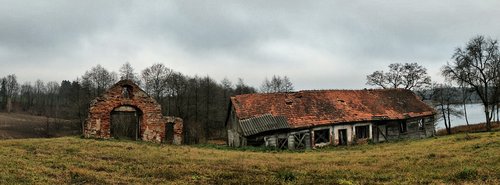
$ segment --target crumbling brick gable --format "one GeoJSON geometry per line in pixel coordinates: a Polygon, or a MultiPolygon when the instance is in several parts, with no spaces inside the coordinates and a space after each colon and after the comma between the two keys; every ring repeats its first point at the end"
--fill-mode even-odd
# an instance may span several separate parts
{"type": "Polygon", "coordinates": [[[111,112],[116,108],[123,106],[128,106],[136,108],[142,112],[142,116],[140,116],[139,138],[145,141],[162,142],[165,137],[167,123],[174,123],[174,144],[182,144],[182,119],[173,117],[164,117],[161,112],[161,105],[156,102],[153,98],[148,95],[138,86],[130,80],[122,80],[117,83],[101,96],[94,99],[91,103],[87,120],[84,129],[84,135],[88,138],[111,138],[111,112]]]}

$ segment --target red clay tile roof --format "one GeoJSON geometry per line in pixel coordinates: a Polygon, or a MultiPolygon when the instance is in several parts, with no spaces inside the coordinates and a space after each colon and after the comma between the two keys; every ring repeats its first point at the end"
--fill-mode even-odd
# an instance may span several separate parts
{"type": "Polygon", "coordinates": [[[323,125],[339,123],[378,120],[386,119],[391,120],[404,119],[414,117],[429,116],[435,114],[435,110],[423,102],[410,90],[398,89],[378,89],[376,90],[327,90],[305,91],[286,93],[277,93],[255,94],[238,95],[231,98],[232,105],[235,109],[236,115],[238,119],[246,119],[270,113],[275,116],[285,116],[288,122],[292,128],[306,127],[318,125],[323,125]]]}

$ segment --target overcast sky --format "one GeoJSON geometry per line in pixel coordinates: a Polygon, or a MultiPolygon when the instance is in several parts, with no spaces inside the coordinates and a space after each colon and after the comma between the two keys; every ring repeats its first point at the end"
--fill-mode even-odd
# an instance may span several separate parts
{"type": "Polygon", "coordinates": [[[74,80],[93,66],[99,64],[112,71],[117,71],[122,64],[128,61],[139,72],[154,63],[162,63],[175,70],[191,76],[198,75],[203,76],[208,75],[219,81],[226,77],[233,81],[240,77],[252,86],[259,86],[265,77],[274,75],[288,75],[297,89],[350,89],[365,88],[366,76],[376,70],[385,70],[390,63],[417,62],[427,68],[433,80],[440,81],[439,69],[449,60],[455,48],[464,45],[472,37],[480,34],[496,39],[500,38],[500,1],[448,0],[346,1],[235,1],[231,0],[223,1],[102,1],[72,1],[60,0],[43,1],[0,0],[0,77],[15,73],[21,82],[39,79],[46,81],[74,80]]]}

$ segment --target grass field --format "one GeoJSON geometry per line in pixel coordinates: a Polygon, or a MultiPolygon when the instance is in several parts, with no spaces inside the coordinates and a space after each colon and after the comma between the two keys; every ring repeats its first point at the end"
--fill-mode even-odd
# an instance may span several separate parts
{"type": "Polygon", "coordinates": [[[148,184],[300,184],[438,184],[442,183],[475,184],[500,184],[500,132],[487,133],[461,134],[419,140],[346,147],[334,147],[302,152],[280,151],[247,148],[237,150],[214,145],[196,146],[174,146],[128,141],[82,139],[78,137],[68,137],[48,139],[24,139],[0,141],[0,184],[148,184]]]}

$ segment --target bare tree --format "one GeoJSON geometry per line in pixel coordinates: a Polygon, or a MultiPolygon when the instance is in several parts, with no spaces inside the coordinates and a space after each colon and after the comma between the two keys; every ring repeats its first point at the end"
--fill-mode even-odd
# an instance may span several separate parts
{"type": "Polygon", "coordinates": [[[34,93],[33,102],[33,106],[32,113],[37,114],[35,115],[40,115],[43,113],[45,105],[44,98],[45,92],[46,94],[46,90],[45,83],[41,80],[39,79],[34,83],[33,88],[33,95],[34,93]]]}
{"type": "MultiPolygon", "coordinates": [[[[496,113],[497,117],[496,115],[497,121],[496,119],[497,124],[500,124],[500,110],[499,112],[500,106],[500,95],[498,94],[497,93],[496,106],[496,113]]],[[[496,84],[497,91],[499,91],[500,91],[500,64],[498,64],[499,66],[497,67],[496,84]]],[[[500,92],[497,92],[499,93],[500,93],[500,92]]]]}
{"type": "Polygon", "coordinates": [[[7,98],[6,93],[6,80],[5,78],[1,78],[0,81],[1,82],[0,85],[1,85],[0,92],[0,109],[5,109],[6,99],[7,98]]]}
{"type": "MultiPolygon", "coordinates": [[[[229,96],[233,93],[233,85],[231,81],[229,79],[225,78],[221,81],[221,85],[223,89],[223,104],[228,105],[230,100],[229,96]]],[[[227,110],[227,108],[223,109],[226,110],[227,110]]]]}
{"type": "Polygon", "coordinates": [[[210,132],[211,126],[210,128],[211,118],[211,110],[210,108],[212,103],[213,93],[214,95],[212,88],[213,90],[212,84],[214,84],[214,80],[212,79],[207,75],[203,80],[205,90],[206,94],[205,101],[205,122],[204,126],[205,132],[205,139],[208,140],[210,136],[210,132]]]}
{"type": "Polygon", "coordinates": [[[34,110],[37,115],[41,115],[45,109],[45,103],[44,96],[46,92],[46,88],[45,83],[41,80],[39,79],[35,82],[34,87],[34,110]]]}
{"type": "Polygon", "coordinates": [[[451,120],[451,116],[459,117],[463,117],[463,112],[456,108],[460,103],[459,96],[460,92],[456,89],[446,84],[433,84],[431,89],[433,93],[432,96],[432,101],[435,107],[441,111],[443,122],[444,120],[445,127],[448,134],[451,134],[451,127],[452,125],[451,120]]]}
{"type": "Polygon", "coordinates": [[[255,88],[250,86],[246,84],[242,78],[238,78],[238,83],[236,85],[235,90],[235,94],[237,95],[244,94],[248,94],[257,92],[255,88]]]}
{"type": "Polygon", "coordinates": [[[45,111],[46,123],[46,136],[49,137],[50,135],[50,117],[52,117],[56,125],[59,111],[59,94],[60,86],[57,82],[53,81],[47,83],[46,88],[47,86],[47,94],[45,111]]]}
{"type": "MultiPolygon", "coordinates": [[[[174,72],[170,77],[168,80],[168,89],[169,104],[170,104],[172,100],[176,112],[168,110],[168,113],[178,115],[184,115],[183,106],[185,103],[185,96],[187,96],[188,84],[186,76],[178,72],[174,72]]],[[[170,109],[170,105],[169,105],[169,109],[170,109]]]]}
{"type": "Polygon", "coordinates": [[[426,85],[430,85],[431,79],[427,72],[426,68],[421,66],[416,63],[407,63],[403,64],[399,63],[394,63],[389,65],[389,72],[377,71],[367,76],[367,85],[378,86],[384,88],[399,88],[410,89],[418,88],[422,87],[426,85]]]}
{"type": "Polygon", "coordinates": [[[262,84],[260,90],[260,91],[264,93],[283,92],[289,92],[293,91],[293,85],[289,78],[286,76],[283,77],[279,76],[273,75],[272,79],[269,81],[266,77],[262,84]]]}
{"type": "Polygon", "coordinates": [[[98,64],[97,66],[93,67],[82,76],[83,83],[84,85],[89,87],[93,93],[93,96],[98,96],[102,94],[103,92],[117,81],[117,74],[113,72],[110,72],[98,64]]]}
{"type": "Polygon", "coordinates": [[[484,107],[484,111],[486,122],[486,127],[488,131],[491,131],[491,121],[495,108],[498,103],[498,96],[500,96],[499,82],[500,66],[500,55],[498,47],[498,40],[486,39],[482,36],[478,36],[471,39],[464,48],[457,48],[452,57],[454,60],[443,67],[442,74],[448,79],[457,83],[462,83],[473,89],[480,98],[484,107]]]}
{"type": "Polygon", "coordinates": [[[271,88],[271,83],[267,77],[266,77],[262,83],[260,89],[259,88],[260,92],[264,93],[268,93],[272,91],[271,88]]]}
{"type": "Polygon", "coordinates": [[[4,78],[5,84],[6,93],[5,91],[6,101],[6,109],[9,114],[12,110],[12,100],[17,94],[19,89],[19,85],[17,81],[17,78],[15,74],[11,74],[4,78]]]}
{"type": "Polygon", "coordinates": [[[157,101],[161,101],[161,98],[165,95],[169,79],[173,73],[173,71],[169,68],[160,63],[156,63],[142,71],[142,79],[144,83],[145,89],[149,94],[154,96],[157,101]]]}
{"type": "Polygon", "coordinates": [[[462,101],[464,117],[466,122],[467,126],[469,126],[469,122],[467,112],[467,104],[469,103],[470,97],[473,91],[463,83],[461,83],[459,84],[461,91],[461,92],[460,96],[462,101]]]}
{"type": "Polygon", "coordinates": [[[20,95],[20,100],[22,104],[22,110],[25,111],[29,111],[29,110],[33,105],[34,93],[34,89],[30,82],[26,82],[21,85],[20,91],[21,97],[20,95]]]}
{"type": "Polygon", "coordinates": [[[127,62],[121,66],[120,71],[119,69],[120,80],[124,80],[126,79],[131,80],[135,83],[139,85],[140,85],[140,81],[138,77],[136,76],[138,76],[134,71],[134,69],[129,62],[127,62]]]}

